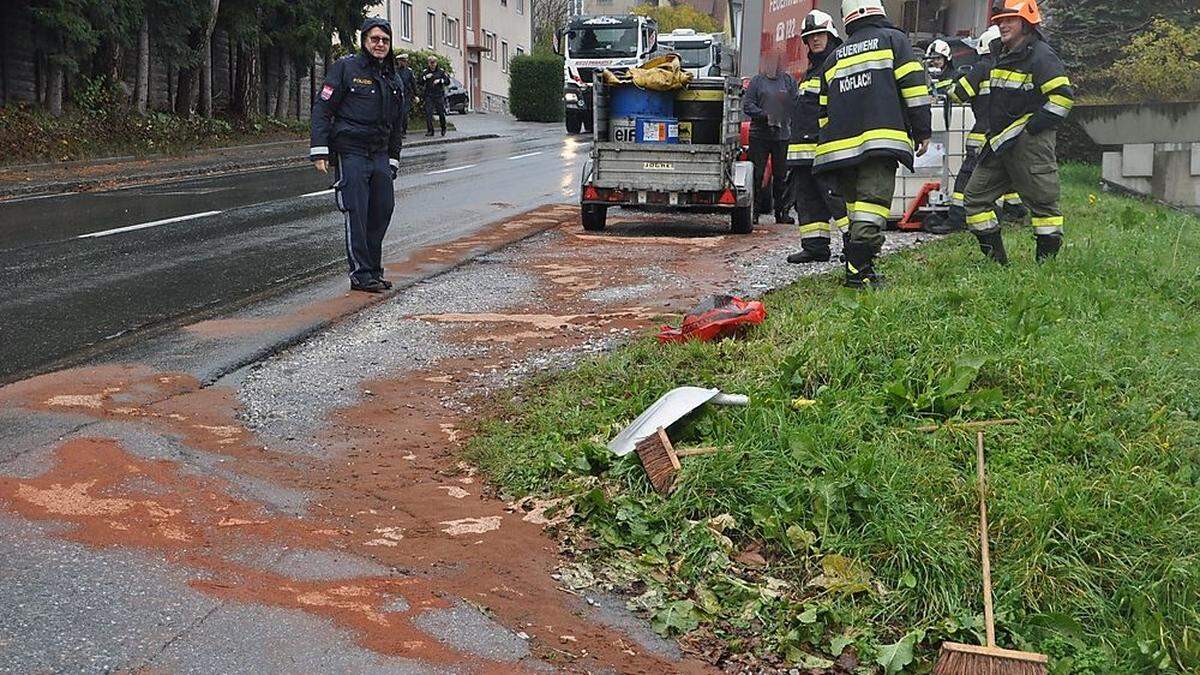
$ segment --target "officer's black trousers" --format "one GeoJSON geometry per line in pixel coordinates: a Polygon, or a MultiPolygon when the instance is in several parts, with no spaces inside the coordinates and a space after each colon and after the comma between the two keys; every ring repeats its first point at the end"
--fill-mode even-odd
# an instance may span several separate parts
{"type": "Polygon", "coordinates": [[[753,137],[750,139],[749,154],[750,160],[753,164],[756,195],[756,204],[754,208],[756,213],[766,213],[771,211],[772,204],[774,204],[776,213],[781,213],[790,208],[790,201],[787,194],[787,172],[786,163],[788,140],[779,141],[753,137]],[[769,158],[772,166],[772,186],[770,191],[762,186],[769,158]]]}
{"type": "Polygon", "coordinates": [[[382,245],[394,208],[392,169],[387,154],[380,152],[369,156],[346,154],[337,155],[335,192],[339,209],[345,214],[345,243],[351,281],[357,283],[367,283],[373,278],[382,278],[382,245]]]}
{"type": "Polygon", "coordinates": [[[446,130],[446,101],[444,97],[426,97],[424,104],[424,108],[428,132],[433,134],[434,128],[433,120],[435,111],[439,117],[440,125],[440,130],[444,133],[446,130]]]}

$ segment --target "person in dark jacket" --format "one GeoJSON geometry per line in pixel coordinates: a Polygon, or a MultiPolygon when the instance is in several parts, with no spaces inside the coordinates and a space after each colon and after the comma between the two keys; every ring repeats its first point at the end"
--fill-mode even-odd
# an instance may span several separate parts
{"type": "Polygon", "coordinates": [[[884,242],[883,229],[889,217],[895,189],[897,163],[912,169],[915,153],[918,157],[926,152],[931,134],[930,94],[924,70],[907,37],[887,21],[881,0],[842,0],[842,11],[848,37],[826,60],[820,81],[821,128],[813,165],[816,173],[831,172],[835,177],[840,195],[845,199],[850,219],[850,239],[844,251],[846,271],[845,285],[852,288],[874,287],[883,280],[874,270],[874,261],[884,242]]]}
{"type": "Polygon", "coordinates": [[[756,191],[754,218],[756,224],[761,213],[770,209],[773,202],[776,223],[791,224],[795,222],[788,214],[790,208],[787,195],[787,148],[790,137],[790,126],[792,111],[798,100],[798,90],[795,80],[780,66],[781,56],[777,50],[764,55],[760,73],[752,78],[742,99],[743,112],[750,120],[749,155],[754,167],[754,182],[756,191]],[[769,160],[772,172],[772,188],[769,193],[762,186],[769,160]]]}
{"type": "Polygon", "coordinates": [[[396,73],[391,45],[391,26],[385,19],[367,18],[361,30],[360,53],[342,58],[329,67],[323,86],[313,104],[310,157],[318,171],[327,172],[332,159],[336,178],[335,191],[339,208],[345,215],[345,241],[351,290],[380,293],[392,286],[384,278],[381,259],[382,245],[394,208],[393,182],[398,171],[402,140],[404,102],[403,85],[396,73]]]}
{"type": "Polygon", "coordinates": [[[398,56],[397,75],[403,85],[404,105],[404,110],[403,117],[404,123],[402,132],[402,136],[406,136],[408,121],[410,115],[417,96],[417,92],[416,77],[409,64],[409,55],[401,52],[398,56]]]}
{"type": "Polygon", "coordinates": [[[828,174],[813,174],[812,165],[818,140],[820,109],[819,103],[820,77],[826,57],[842,43],[831,16],[821,10],[813,10],[805,17],[802,27],[801,38],[808,49],[808,69],[799,87],[800,95],[793,112],[787,158],[789,190],[795,203],[800,225],[801,250],[788,256],[786,261],[797,264],[829,261],[831,257],[830,242],[831,229],[830,220],[834,221],[840,230],[848,234],[849,223],[845,203],[837,193],[828,174]]]}
{"type": "Polygon", "coordinates": [[[1006,0],[1004,6],[994,10],[992,19],[999,27],[1002,47],[991,70],[988,106],[988,138],[965,192],[966,223],[975,235],[985,256],[1001,264],[1008,263],[994,202],[1015,189],[1030,212],[1036,241],[1036,259],[1040,262],[1055,257],[1062,243],[1063,217],[1059,206],[1060,188],[1057,165],[1055,128],[1064,121],[1073,105],[1073,89],[1062,62],[1038,32],[1042,16],[1035,0],[1006,0]]]}
{"type": "Polygon", "coordinates": [[[421,73],[422,100],[423,98],[427,127],[427,136],[434,136],[433,116],[435,111],[439,117],[441,135],[446,136],[446,101],[445,88],[450,85],[449,77],[442,68],[434,56],[429,56],[425,70],[421,73]]]}

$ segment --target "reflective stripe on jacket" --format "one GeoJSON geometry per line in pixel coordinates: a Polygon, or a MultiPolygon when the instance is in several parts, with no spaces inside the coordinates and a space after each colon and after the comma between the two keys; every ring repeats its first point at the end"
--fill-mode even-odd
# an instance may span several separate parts
{"type": "Polygon", "coordinates": [[[906,167],[912,168],[914,142],[929,138],[931,134],[930,93],[924,68],[915,55],[907,37],[881,17],[869,17],[852,22],[847,42],[836,49],[826,61],[820,79],[819,103],[822,109],[819,138],[814,161],[814,170],[825,171],[856,165],[867,157],[894,158],[906,167]]]}

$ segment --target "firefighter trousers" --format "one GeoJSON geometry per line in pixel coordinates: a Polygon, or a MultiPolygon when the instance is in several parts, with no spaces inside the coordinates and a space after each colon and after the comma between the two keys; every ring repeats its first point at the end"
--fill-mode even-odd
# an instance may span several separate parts
{"type": "Polygon", "coordinates": [[[849,219],[849,241],[869,248],[872,256],[879,254],[885,238],[883,232],[889,217],[895,189],[898,162],[893,158],[866,157],[857,165],[838,170],[831,174],[845,203],[849,219]]]}
{"type": "Polygon", "coordinates": [[[338,207],[344,213],[345,227],[345,245],[351,282],[361,284],[367,283],[372,279],[382,279],[382,243],[390,222],[394,208],[394,194],[392,170],[387,153],[379,152],[370,156],[347,154],[337,154],[337,180],[334,186],[338,207]]]}
{"type": "Polygon", "coordinates": [[[1061,235],[1063,230],[1063,218],[1059,203],[1060,187],[1056,154],[1056,134],[1052,129],[1035,135],[1027,131],[1020,134],[1013,146],[999,155],[986,151],[978,161],[965,190],[965,210],[967,227],[977,234],[989,234],[999,230],[1000,222],[995,209],[996,201],[1015,191],[1031,213],[1035,235],[1061,235]]]}
{"type": "MultiPolygon", "coordinates": [[[[950,221],[960,228],[965,226],[965,196],[966,188],[977,164],[979,159],[979,150],[975,148],[968,148],[962,164],[955,178],[951,198],[950,221]]],[[[1022,204],[1020,196],[1015,192],[1009,192],[1001,196],[1000,202],[1005,206],[1005,212],[1018,207],[1022,204]]],[[[1001,220],[1005,220],[1005,215],[1002,211],[1001,220]]]]}
{"type": "Polygon", "coordinates": [[[799,218],[801,239],[819,238],[829,240],[831,231],[830,220],[843,232],[850,226],[845,203],[834,187],[831,177],[827,174],[813,174],[811,164],[796,164],[789,167],[788,188],[799,218]]]}

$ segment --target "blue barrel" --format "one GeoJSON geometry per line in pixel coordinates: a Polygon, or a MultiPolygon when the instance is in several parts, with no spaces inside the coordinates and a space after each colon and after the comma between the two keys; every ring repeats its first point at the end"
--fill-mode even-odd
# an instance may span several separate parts
{"type": "Polygon", "coordinates": [[[609,114],[610,118],[631,118],[642,117],[669,118],[674,116],[674,92],[660,92],[641,89],[632,85],[615,86],[611,90],[609,114]]]}

